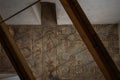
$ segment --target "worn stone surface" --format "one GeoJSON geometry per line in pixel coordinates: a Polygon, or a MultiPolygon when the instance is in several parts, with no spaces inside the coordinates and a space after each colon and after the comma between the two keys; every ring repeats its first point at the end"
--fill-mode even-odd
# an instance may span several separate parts
{"type": "MultiPolygon", "coordinates": [[[[49,78],[54,78],[57,80],[104,80],[104,78],[102,74],[92,57],[82,40],[77,32],[73,26],[69,25],[63,25],[59,26],[51,26],[53,27],[47,26],[10,26],[12,34],[21,51],[30,67],[32,70],[37,80],[49,80],[49,78]]],[[[117,25],[94,25],[94,28],[97,33],[104,44],[106,48],[112,57],[119,69],[120,61],[120,54],[117,52],[119,52],[118,37],[118,29],[117,25]]],[[[5,67],[0,66],[0,72],[8,70],[9,71],[11,67],[9,69],[6,61],[4,64],[5,67]]],[[[6,57],[0,57],[0,63],[6,59],[6,57]]]]}

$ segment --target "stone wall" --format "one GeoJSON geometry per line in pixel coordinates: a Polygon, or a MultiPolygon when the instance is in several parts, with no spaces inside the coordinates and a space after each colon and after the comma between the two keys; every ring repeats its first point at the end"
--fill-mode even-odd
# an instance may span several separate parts
{"type": "MultiPolygon", "coordinates": [[[[92,57],[82,40],[77,32],[73,26],[69,25],[51,26],[53,27],[47,26],[30,26],[24,25],[26,26],[10,26],[10,30],[12,33],[13,37],[15,40],[20,49],[26,60],[33,72],[37,80],[49,80],[49,78],[54,78],[57,80],[104,80],[104,78],[102,74],[92,57]]],[[[112,57],[119,69],[120,62],[118,38],[118,25],[114,24],[112,25],[94,25],[94,28],[97,33],[104,44],[106,48],[112,57]]],[[[4,67],[0,66],[0,73],[1,71],[5,72],[7,69],[9,72],[10,66],[9,68],[7,64],[3,64],[7,67],[4,67]]],[[[6,59],[7,58],[0,57],[0,63],[6,59]]],[[[4,53],[3,51],[1,54],[4,53]]],[[[1,51],[3,50],[2,48],[1,51]]]]}

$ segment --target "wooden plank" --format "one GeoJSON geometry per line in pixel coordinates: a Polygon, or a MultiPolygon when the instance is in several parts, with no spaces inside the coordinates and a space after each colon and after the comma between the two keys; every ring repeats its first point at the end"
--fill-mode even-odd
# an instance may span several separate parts
{"type": "Polygon", "coordinates": [[[94,59],[98,65],[100,69],[103,73],[103,74],[106,79],[107,80],[120,80],[120,73],[113,61],[109,55],[107,51],[101,41],[96,33],[93,28],[85,14],[77,1],[78,0],[60,0],[63,6],[70,17],[77,30],[82,38],[88,49],[91,53],[94,59]]]}
{"type": "Polygon", "coordinates": [[[57,25],[56,11],[56,8],[54,3],[46,2],[41,2],[41,22],[42,26],[52,26],[57,25]]]}
{"type": "MultiPolygon", "coordinates": [[[[24,58],[15,42],[10,34],[10,33],[7,26],[6,27],[5,23],[1,23],[0,26],[0,40],[1,44],[3,47],[10,60],[19,76],[21,80],[35,80],[34,76],[33,76],[32,72],[29,67],[24,58]]],[[[2,19],[0,16],[0,21],[2,21],[2,19]]]]}

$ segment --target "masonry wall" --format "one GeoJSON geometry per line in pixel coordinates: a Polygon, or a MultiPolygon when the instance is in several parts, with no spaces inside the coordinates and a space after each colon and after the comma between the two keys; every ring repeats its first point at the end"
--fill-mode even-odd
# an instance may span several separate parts
{"type": "MultiPolygon", "coordinates": [[[[101,72],[93,59],[91,55],[87,49],[84,43],[75,29],[72,25],[67,25],[51,26],[53,27],[47,26],[30,26],[26,25],[22,26],[17,25],[19,26],[10,26],[10,30],[16,42],[20,49],[26,60],[33,72],[37,80],[49,80],[50,77],[51,79],[50,75],[57,80],[104,80],[104,78],[101,72]]],[[[119,50],[118,25],[116,24],[112,24],[114,25],[94,25],[94,28],[97,33],[104,44],[106,48],[110,54],[119,69],[120,67],[120,61],[119,50]]],[[[0,73],[7,73],[5,72],[13,73],[14,71],[10,62],[7,62],[8,61],[8,60],[4,54],[4,52],[2,48],[0,54],[4,56],[0,56],[0,73]],[[6,62],[3,62],[5,60],[6,62]]]]}

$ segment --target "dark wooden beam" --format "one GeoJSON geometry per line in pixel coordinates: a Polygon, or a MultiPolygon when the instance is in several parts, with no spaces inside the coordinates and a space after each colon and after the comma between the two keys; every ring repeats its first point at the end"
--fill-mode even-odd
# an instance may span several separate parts
{"type": "Polygon", "coordinates": [[[57,25],[56,11],[56,7],[54,6],[57,6],[53,3],[47,2],[41,2],[41,22],[42,26],[52,26],[57,25]]]}
{"type": "MultiPolygon", "coordinates": [[[[10,33],[7,26],[6,27],[5,23],[1,23],[0,26],[0,40],[1,44],[3,47],[6,53],[14,67],[19,76],[21,80],[35,80],[34,76],[33,76],[32,72],[29,67],[20,51],[14,40],[10,34],[10,33]]],[[[0,21],[2,21],[2,19],[0,16],[0,21]]]]}
{"type": "Polygon", "coordinates": [[[82,38],[88,49],[91,53],[94,59],[98,65],[100,69],[103,73],[103,74],[106,79],[107,80],[120,80],[120,75],[119,71],[111,58],[108,53],[106,49],[103,45],[101,41],[96,33],[93,28],[91,24],[85,14],[77,1],[78,0],[60,0],[63,6],[70,17],[77,30],[82,38]]]}

